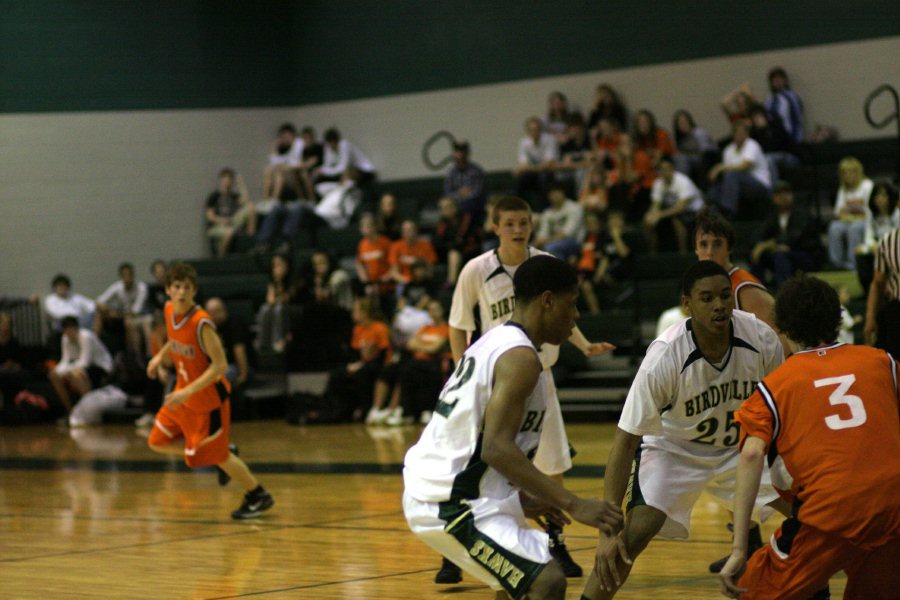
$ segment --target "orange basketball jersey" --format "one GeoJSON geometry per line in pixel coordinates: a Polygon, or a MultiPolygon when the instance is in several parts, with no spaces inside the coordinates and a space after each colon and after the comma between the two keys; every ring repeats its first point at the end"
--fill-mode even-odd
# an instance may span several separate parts
{"type": "Polygon", "coordinates": [[[771,458],[773,451],[781,456],[788,471],[794,478],[791,490],[796,496],[795,515],[801,522],[822,531],[839,536],[862,548],[874,548],[900,535],[900,417],[898,409],[897,366],[893,359],[883,351],[867,347],[837,343],[796,353],[765,379],[735,415],[741,426],[741,446],[748,435],[763,439],[768,444],[771,458]]]}
{"type": "Polygon", "coordinates": [[[738,267],[734,267],[730,270],[729,275],[733,294],[734,304],[734,308],[741,309],[739,298],[739,291],[746,286],[750,286],[757,287],[765,291],[768,291],[764,285],[757,278],[747,271],[738,267]]]}
{"type": "MultiPolygon", "coordinates": [[[[210,315],[198,305],[193,306],[186,314],[176,316],[171,301],[165,304],[165,317],[168,338],[171,342],[170,353],[177,376],[175,389],[182,389],[201,376],[211,362],[203,346],[201,331],[202,327],[209,326],[216,330],[210,315]]],[[[198,412],[209,411],[219,407],[222,401],[228,398],[230,390],[229,382],[224,377],[192,395],[183,404],[198,412]]]]}

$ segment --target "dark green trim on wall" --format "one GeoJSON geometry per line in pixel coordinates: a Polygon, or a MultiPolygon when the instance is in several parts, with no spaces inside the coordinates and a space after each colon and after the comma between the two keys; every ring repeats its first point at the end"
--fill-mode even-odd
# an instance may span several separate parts
{"type": "Polygon", "coordinates": [[[769,50],[895,36],[900,18],[900,4],[894,0],[803,0],[732,2],[720,0],[633,0],[629,2],[566,0],[535,2],[512,0],[375,1],[267,0],[0,0],[0,112],[25,112],[291,106],[561,75],[769,50]]]}

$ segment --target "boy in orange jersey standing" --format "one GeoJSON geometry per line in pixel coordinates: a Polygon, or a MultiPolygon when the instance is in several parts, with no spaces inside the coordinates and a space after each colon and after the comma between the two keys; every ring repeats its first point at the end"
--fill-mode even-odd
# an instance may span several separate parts
{"type": "Polygon", "coordinates": [[[154,423],[148,442],[151,449],[162,454],[183,454],[187,465],[192,468],[213,465],[220,469],[219,483],[224,486],[232,477],[246,489],[242,505],[231,514],[234,519],[255,518],[275,504],[272,496],[260,485],[247,466],[229,447],[230,413],[230,386],[224,375],[227,366],[225,353],[211,317],[194,300],[197,289],[197,274],[193,267],[184,263],[175,263],[168,271],[165,291],[169,299],[164,310],[168,341],[147,364],[148,377],[156,378],[165,361],[173,366],[177,379],[173,392],[167,395],[154,423]],[[172,443],[183,437],[183,446],[172,443]]]}

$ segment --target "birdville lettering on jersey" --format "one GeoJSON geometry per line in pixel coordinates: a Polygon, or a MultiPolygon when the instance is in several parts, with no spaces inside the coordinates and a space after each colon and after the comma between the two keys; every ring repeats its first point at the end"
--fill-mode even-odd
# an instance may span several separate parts
{"type": "Polygon", "coordinates": [[[510,296],[490,305],[491,310],[492,320],[496,320],[501,318],[506,315],[511,314],[515,308],[515,296],[510,296]]]}
{"type": "Polygon", "coordinates": [[[194,359],[194,347],[191,345],[184,344],[177,341],[178,340],[171,340],[172,344],[171,350],[175,353],[183,356],[189,359],[194,359]]]}
{"type": "Polygon", "coordinates": [[[497,575],[501,579],[505,579],[514,590],[517,587],[524,576],[524,572],[516,567],[500,554],[490,547],[485,544],[482,540],[477,540],[473,546],[469,551],[470,555],[476,559],[497,575]]]}
{"type": "Polygon", "coordinates": [[[732,380],[732,381],[713,386],[685,402],[685,415],[690,417],[729,401],[734,400],[743,401],[751,395],[757,385],[757,381],[744,381],[732,380]]]}

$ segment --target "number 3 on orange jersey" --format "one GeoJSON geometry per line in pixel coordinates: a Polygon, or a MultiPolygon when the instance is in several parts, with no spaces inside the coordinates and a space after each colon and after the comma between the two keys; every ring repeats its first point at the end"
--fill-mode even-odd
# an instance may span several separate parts
{"type": "Polygon", "coordinates": [[[845,419],[836,413],[825,418],[826,425],[833,430],[847,429],[863,425],[868,418],[861,397],[847,393],[856,380],[855,375],[850,374],[841,376],[816,380],[813,382],[816,388],[835,385],[838,387],[829,396],[829,403],[835,406],[843,404],[848,406],[851,418],[845,419]]]}

